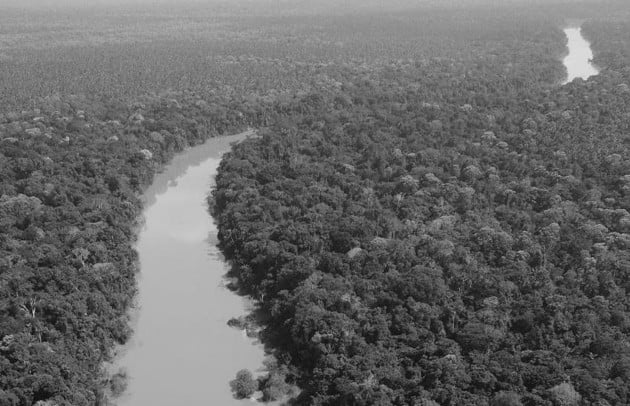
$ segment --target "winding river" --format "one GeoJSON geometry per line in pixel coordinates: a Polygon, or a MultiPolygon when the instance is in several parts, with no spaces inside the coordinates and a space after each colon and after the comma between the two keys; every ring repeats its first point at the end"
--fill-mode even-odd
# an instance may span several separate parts
{"type": "Polygon", "coordinates": [[[564,58],[563,63],[567,70],[567,77],[564,84],[571,82],[576,78],[581,78],[585,80],[599,73],[597,68],[591,62],[593,55],[590,44],[582,35],[580,27],[571,27],[564,29],[568,42],[568,55],[564,58]]]}
{"type": "MultiPolygon", "coordinates": [[[[231,143],[243,140],[250,132],[232,136],[214,138],[175,157],[162,173],[158,174],[145,194],[144,226],[140,233],[137,246],[141,270],[138,280],[138,305],[135,316],[133,337],[123,349],[113,368],[125,369],[129,378],[127,391],[117,400],[118,406],[163,406],[209,404],[225,406],[251,404],[250,400],[237,400],[233,398],[228,384],[238,370],[245,368],[255,371],[261,367],[265,351],[240,331],[226,326],[229,318],[247,313],[247,301],[225,288],[223,278],[228,268],[217,248],[217,230],[208,212],[205,196],[213,185],[213,179],[223,153],[229,150],[231,143]]],[[[584,79],[599,73],[591,61],[593,55],[588,42],[582,37],[580,28],[566,28],[569,53],[563,61],[568,73],[565,84],[578,77],[584,79]]]]}
{"type": "Polygon", "coordinates": [[[233,136],[214,138],[175,157],[166,170],[156,176],[152,185],[145,193],[144,226],[140,233],[137,247],[140,263],[138,308],[135,312],[134,333],[130,342],[123,348],[114,368],[124,368],[129,378],[127,391],[115,401],[121,406],[163,406],[211,404],[224,406],[250,404],[249,400],[237,400],[233,398],[228,384],[238,370],[245,368],[255,371],[261,367],[265,351],[240,331],[226,326],[229,318],[246,314],[247,302],[224,287],[223,277],[228,268],[217,248],[217,230],[208,211],[206,200],[223,153],[229,150],[230,143],[242,140],[251,132],[233,136]]]}

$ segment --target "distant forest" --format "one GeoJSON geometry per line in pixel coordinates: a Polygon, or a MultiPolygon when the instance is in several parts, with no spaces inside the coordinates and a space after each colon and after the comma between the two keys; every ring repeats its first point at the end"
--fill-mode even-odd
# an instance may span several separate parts
{"type": "Polygon", "coordinates": [[[40,14],[7,13],[0,16],[0,233],[0,406],[105,405],[112,385],[102,365],[131,334],[128,313],[135,293],[136,259],[134,244],[142,206],[140,194],[175,153],[212,137],[255,126],[262,137],[239,144],[222,162],[211,204],[219,224],[220,244],[243,291],[255,298],[266,320],[260,336],[278,360],[269,380],[298,386],[301,391],[295,405],[528,405],[630,405],[630,209],[630,111],[630,9],[620,2],[574,3],[567,5],[445,7],[435,6],[383,13],[288,12],[257,17],[227,9],[215,16],[210,8],[161,9],[40,14]],[[565,72],[560,60],[566,52],[563,28],[568,20],[583,21],[583,33],[592,43],[600,75],[560,87],[565,72]]]}

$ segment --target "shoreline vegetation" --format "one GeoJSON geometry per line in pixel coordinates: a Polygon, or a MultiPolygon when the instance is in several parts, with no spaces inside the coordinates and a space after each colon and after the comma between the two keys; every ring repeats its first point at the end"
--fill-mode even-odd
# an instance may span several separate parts
{"type": "MultiPolygon", "coordinates": [[[[333,405],[620,405],[630,403],[628,267],[630,243],[628,131],[630,12],[612,1],[609,8],[579,3],[571,12],[589,18],[582,26],[602,70],[598,77],[557,87],[564,73],[560,61],[564,48],[562,7],[509,9],[494,5],[455,9],[432,8],[378,15],[272,16],[256,21],[240,14],[225,25],[200,26],[197,40],[143,42],[141,25],[133,42],[84,45],[81,26],[51,48],[18,47],[20,35],[39,42],[38,30],[0,34],[12,47],[0,49],[0,244],[0,405],[24,406],[104,405],[104,386],[120,387],[122,376],[109,382],[102,365],[130,335],[129,314],[136,288],[135,232],[142,207],[139,196],[171,156],[210,137],[258,127],[261,138],[241,142],[222,162],[213,199],[222,248],[243,291],[257,301],[266,318],[259,336],[277,360],[263,386],[274,396],[294,385],[301,389],[294,404],[333,405]],[[191,90],[162,92],[164,88],[191,90]]],[[[245,372],[241,376],[244,395],[256,386],[245,372]]],[[[129,23],[129,18],[113,15],[110,24],[129,23]]]]}
{"type": "Polygon", "coordinates": [[[215,137],[176,155],[164,170],[157,174],[142,197],[144,224],[139,234],[136,246],[141,267],[138,277],[137,311],[132,312],[133,332],[128,344],[120,348],[111,370],[123,369],[129,378],[129,389],[114,399],[118,405],[171,404],[183,401],[187,404],[201,403],[212,392],[215,404],[242,406],[243,402],[233,399],[228,383],[239,368],[259,369],[263,365],[264,353],[262,346],[226,325],[230,315],[246,314],[249,310],[248,302],[225,288],[223,277],[228,268],[216,246],[216,228],[208,212],[206,198],[222,154],[233,144],[252,135],[251,130],[234,135],[215,137]],[[178,371],[177,378],[167,374],[157,373],[165,364],[171,371],[178,371]]]}
{"type": "MultiPolygon", "coordinates": [[[[249,127],[243,117],[212,118],[207,102],[191,93],[172,93],[150,97],[131,105],[115,102],[105,103],[78,97],[48,99],[37,109],[5,114],[0,122],[0,162],[2,176],[0,206],[2,211],[1,302],[2,307],[0,359],[2,367],[0,382],[0,404],[32,404],[38,400],[49,399],[55,404],[87,405],[103,403],[103,362],[111,359],[114,344],[123,344],[130,336],[128,311],[132,304],[136,286],[137,258],[134,246],[142,209],[140,194],[151,182],[152,176],[177,152],[224,132],[236,132],[249,127]]],[[[115,375],[110,385],[120,388],[122,378],[115,375]]]]}

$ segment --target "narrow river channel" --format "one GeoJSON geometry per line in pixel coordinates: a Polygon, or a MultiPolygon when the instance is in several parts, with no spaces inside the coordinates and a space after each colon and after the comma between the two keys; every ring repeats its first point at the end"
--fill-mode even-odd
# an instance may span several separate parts
{"type": "Polygon", "coordinates": [[[568,42],[568,55],[564,58],[563,62],[567,70],[567,77],[564,84],[571,82],[576,78],[581,78],[585,80],[599,73],[597,68],[591,63],[593,55],[590,44],[582,35],[580,27],[572,27],[564,29],[568,42]]]}
{"type": "Polygon", "coordinates": [[[224,287],[223,279],[227,266],[216,246],[217,230],[208,211],[206,197],[214,183],[214,176],[223,153],[229,150],[231,143],[246,138],[244,134],[211,139],[203,145],[192,148],[176,157],[163,173],[158,174],[145,194],[144,226],[140,232],[137,247],[140,263],[138,308],[135,312],[134,333],[129,344],[124,348],[114,368],[126,369],[129,379],[127,391],[116,401],[119,406],[232,405],[252,404],[250,400],[237,400],[232,397],[228,384],[238,370],[245,368],[255,371],[261,367],[264,356],[263,348],[244,336],[241,331],[228,327],[225,323],[232,317],[247,313],[247,302],[224,287]]]}

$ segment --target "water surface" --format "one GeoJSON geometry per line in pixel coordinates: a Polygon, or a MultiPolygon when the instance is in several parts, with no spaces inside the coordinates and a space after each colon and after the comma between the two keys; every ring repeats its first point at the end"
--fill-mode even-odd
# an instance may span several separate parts
{"type": "Polygon", "coordinates": [[[255,371],[261,367],[264,356],[264,350],[238,330],[228,327],[225,323],[232,317],[247,313],[247,302],[224,287],[223,275],[227,272],[227,267],[216,245],[217,230],[208,212],[206,197],[211,188],[222,154],[229,149],[230,143],[244,139],[245,133],[234,136],[215,138],[200,146],[192,148],[176,157],[163,173],[158,174],[145,194],[145,224],[139,235],[138,248],[140,266],[137,319],[131,341],[125,348],[115,367],[125,368],[130,379],[127,391],[117,402],[120,406],[163,406],[208,404],[225,406],[251,404],[249,400],[234,400],[228,384],[238,370],[245,368],[255,371]]]}
{"type": "Polygon", "coordinates": [[[592,63],[593,54],[591,48],[590,43],[584,39],[581,32],[581,28],[566,28],[564,31],[568,41],[568,55],[564,58],[563,62],[567,70],[567,78],[564,83],[568,83],[572,81],[576,78],[581,78],[585,80],[599,73],[597,69],[592,63]]]}

